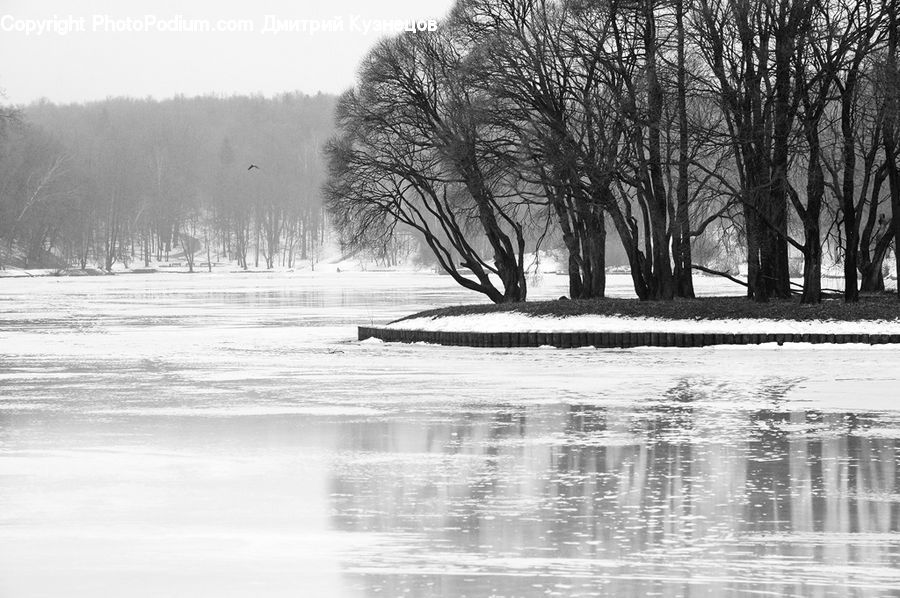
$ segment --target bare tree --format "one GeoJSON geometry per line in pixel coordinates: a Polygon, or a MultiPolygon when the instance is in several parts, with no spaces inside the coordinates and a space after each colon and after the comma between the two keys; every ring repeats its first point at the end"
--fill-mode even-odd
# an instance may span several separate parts
{"type": "MultiPolygon", "coordinates": [[[[338,116],[344,139],[331,145],[331,180],[326,187],[332,214],[345,229],[353,229],[348,214],[357,211],[357,218],[383,218],[386,213],[421,232],[443,267],[462,285],[484,293],[495,302],[525,300],[527,290],[524,270],[525,228],[519,218],[522,208],[505,178],[506,170],[493,158],[504,141],[491,134],[488,123],[481,120],[480,97],[459,76],[463,68],[463,56],[448,35],[440,33],[402,36],[379,44],[366,59],[357,90],[344,94],[338,116]],[[479,237],[484,239],[491,251],[491,260],[484,259],[463,231],[477,224],[479,237]],[[472,271],[478,282],[465,278],[453,262],[453,255],[441,241],[441,234],[460,256],[462,265],[472,271]],[[365,211],[348,192],[354,186],[367,193],[359,196],[373,208],[365,211]],[[492,274],[501,280],[500,290],[489,280],[492,274]],[[348,163],[356,166],[355,173],[347,169],[348,163]],[[359,179],[366,174],[371,180],[359,179]]],[[[391,230],[391,222],[381,220],[391,230]]]]}

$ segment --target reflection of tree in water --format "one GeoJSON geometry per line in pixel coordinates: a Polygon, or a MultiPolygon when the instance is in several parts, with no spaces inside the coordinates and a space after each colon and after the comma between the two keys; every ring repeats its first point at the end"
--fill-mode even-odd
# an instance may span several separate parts
{"type": "MultiPolygon", "coordinates": [[[[746,495],[746,512],[743,516],[744,524],[755,531],[776,533],[790,528],[790,500],[791,496],[790,479],[789,446],[791,413],[767,408],[749,412],[750,437],[748,443],[746,495]]],[[[757,392],[758,396],[777,407],[794,385],[793,381],[776,381],[764,383],[757,392]]]]}
{"type": "MultiPolygon", "coordinates": [[[[541,595],[530,576],[499,576],[508,557],[539,559],[526,571],[562,577],[582,577],[617,595],[636,595],[656,588],[677,596],[690,576],[705,577],[709,595],[746,587],[731,578],[764,579],[766,591],[792,591],[791,563],[835,564],[894,563],[898,560],[892,543],[855,535],[898,531],[897,444],[893,438],[862,435],[879,417],[779,411],[777,407],[791,385],[780,383],[763,388],[771,408],[744,409],[701,380],[682,380],[661,398],[644,406],[552,405],[505,407],[419,423],[358,424],[344,436],[348,458],[333,482],[334,522],[339,529],[412,533],[418,544],[394,559],[432,570],[452,565],[463,570],[450,581],[438,573],[404,576],[378,575],[380,588],[426,595],[439,592],[433,584],[450,584],[457,593],[497,590],[499,595],[541,595]],[[758,557],[780,557],[775,568],[758,557]],[[673,582],[651,581],[662,576],[673,582]]],[[[804,576],[844,575],[824,568],[804,576]]]]}

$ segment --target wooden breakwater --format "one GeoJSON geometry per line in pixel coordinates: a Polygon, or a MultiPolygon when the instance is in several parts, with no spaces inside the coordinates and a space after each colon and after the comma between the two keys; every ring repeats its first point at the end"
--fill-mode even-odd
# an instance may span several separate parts
{"type": "Polygon", "coordinates": [[[766,343],[799,343],[832,344],[860,343],[865,344],[900,344],[900,334],[826,334],[810,333],[796,334],[774,333],[736,333],[732,334],[714,333],[630,332],[458,332],[407,330],[379,327],[361,327],[357,329],[359,340],[374,338],[387,342],[401,342],[408,343],[423,342],[451,346],[462,346],[492,348],[507,348],[551,346],[561,348],[592,347],[601,348],[625,348],[643,346],[666,347],[697,347],[717,345],[754,345],[766,343]]]}

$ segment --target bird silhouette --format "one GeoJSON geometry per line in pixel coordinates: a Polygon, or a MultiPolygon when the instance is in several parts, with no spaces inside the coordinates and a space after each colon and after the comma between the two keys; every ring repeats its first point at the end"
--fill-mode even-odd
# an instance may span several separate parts
{"type": "Polygon", "coordinates": [[[248,171],[254,169],[261,169],[256,165],[251,163],[247,169],[248,171]]]}

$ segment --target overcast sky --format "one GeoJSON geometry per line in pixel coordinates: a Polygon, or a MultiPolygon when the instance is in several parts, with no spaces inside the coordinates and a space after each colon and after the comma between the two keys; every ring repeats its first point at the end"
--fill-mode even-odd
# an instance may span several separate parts
{"type": "Polygon", "coordinates": [[[44,97],[57,102],[83,101],[121,95],[163,98],[177,94],[234,93],[262,93],[268,95],[285,91],[338,93],[352,84],[357,66],[367,49],[383,35],[375,30],[386,20],[423,20],[443,17],[454,0],[195,0],[190,2],[165,0],[0,0],[0,85],[8,102],[20,104],[44,97]],[[342,31],[314,31],[330,23],[339,25],[342,31]],[[272,26],[287,29],[275,33],[272,26]]]}

